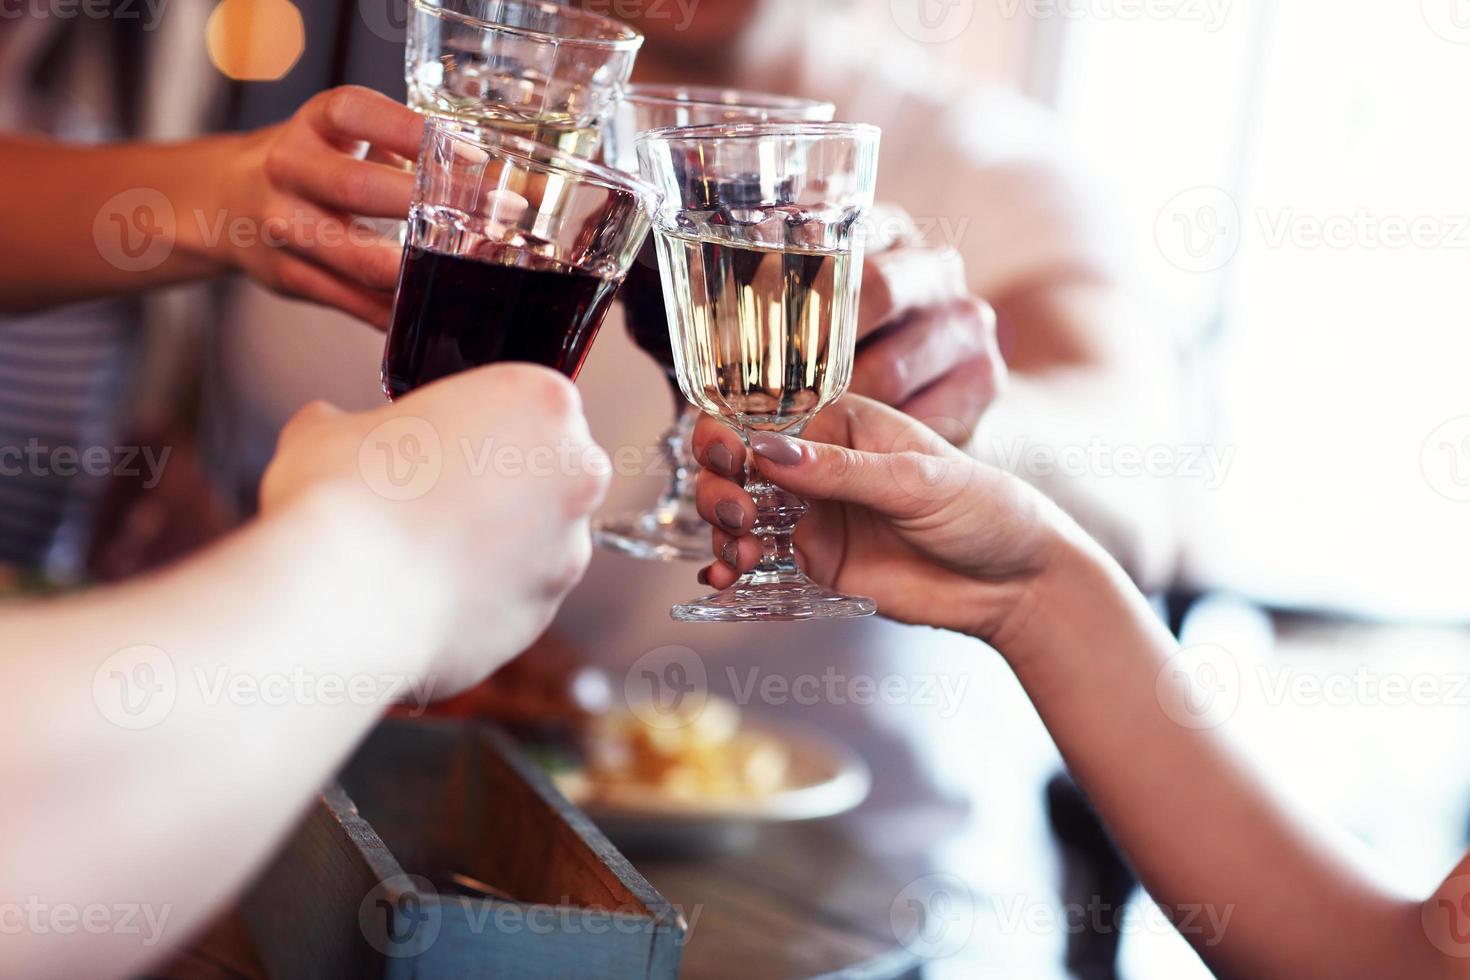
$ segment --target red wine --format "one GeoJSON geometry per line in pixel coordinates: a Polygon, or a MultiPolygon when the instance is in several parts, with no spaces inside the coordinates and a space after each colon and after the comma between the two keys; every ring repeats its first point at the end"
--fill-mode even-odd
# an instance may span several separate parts
{"type": "Polygon", "coordinates": [[[575,380],[620,283],[565,264],[504,246],[484,246],[475,257],[449,255],[415,245],[405,249],[393,318],[389,330],[383,365],[383,386],[390,400],[437,379],[474,367],[505,361],[532,362],[556,369],[575,380]]]}
{"type": "Polygon", "coordinates": [[[623,304],[627,330],[637,346],[656,360],[672,381],[675,373],[674,357],[667,314],[654,243],[650,234],[628,272],[619,296],[623,304]]]}

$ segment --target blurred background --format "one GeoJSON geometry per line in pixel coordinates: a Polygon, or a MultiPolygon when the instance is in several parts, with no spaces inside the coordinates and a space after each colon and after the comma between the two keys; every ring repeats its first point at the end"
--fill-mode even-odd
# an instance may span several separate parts
{"type": "MultiPolygon", "coordinates": [[[[1186,395],[1176,470],[1166,476],[1183,554],[1162,604],[1185,644],[1227,649],[1241,705],[1235,718],[1283,783],[1364,839],[1410,887],[1427,891],[1466,848],[1470,814],[1470,606],[1462,557],[1470,551],[1470,186],[1470,130],[1461,123],[1463,93],[1470,89],[1470,6],[1456,0],[821,0],[863,8],[865,29],[893,59],[938,63],[971,86],[1008,86],[1054,112],[1076,159],[1109,195],[1108,246],[1133,269],[1151,310],[1168,324],[1186,395]]],[[[47,97],[6,102],[9,125],[23,126],[45,108],[50,129],[84,138],[181,136],[205,129],[265,124],[296,103],[271,94],[274,78],[327,80],[354,69],[392,79],[399,67],[343,39],[371,35],[383,11],[358,5],[298,5],[304,39],[328,32],[337,43],[297,45],[291,32],[210,47],[199,42],[215,5],[205,0],[167,0],[145,44],[128,24],[75,17],[34,32],[26,17],[0,19],[0,79],[23,80],[47,97]],[[62,91],[92,112],[55,112],[62,91]]],[[[257,468],[217,449],[266,441],[228,427],[210,407],[237,397],[267,397],[274,380],[254,378],[264,393],[226,390],[203,379],[237,351],[209,330],[220,309],[239,300],[201,286],[133,304],[89,308],[70,341],[85,346],[99,403],[76,407],[78,432],[125,401],[127,425],[142,433],[201,432],[200,481],[179,492],[211,530],[228,525],[257,468]]],[[[114,489],[77,482],[38,524],[25,489],[0,481],[0,532],[15,535],[59,579],[82,573],[89,526],[107,522],[114,489]]],[[[1030,749],[1036,723],[998,672],[988,673],[988,748],[935,739],[935,768],[1003,766],[1009,750],[1055,765],[1046,749],[1030,749]]],[[[976,894],[976,943],[1021,950],[1000,960],[1058,973],[1068,931],[1007,928],[1003,902],[976,894]]],[[[1208,974],[1176,935],[1143,927],[1121,935],[1120,975],[1165,979],[1208,974]]],[[[0,389],[0,437],[20,439],[36,406],[0,389]]],[[[982,859],[1030,861],[994,828],[1001,838],[982,859]]],[[[1018,812],[1044,837],[1046,815],[1039,802],[1018,812]]],[[[1054,881],[1064,872],[1055,857],[1037,856],[1035,868],[1054,881]]],[[[38,342],[21,328],[0,336],[13,350],[38,342]]],[[[181,554],[213,531],[162,548],[161,555],[181,554]]],[[[939,961],[933,975],[973,975],[939,961]]],[[[1060,902],[1055,893],[1021,894],[1040,903],[1060,902]]],[[[379,338],[362,336],[352,346],[370,351],[379,338]]],[[[103,572],[130,551],[105,554],[103,572]]]]}

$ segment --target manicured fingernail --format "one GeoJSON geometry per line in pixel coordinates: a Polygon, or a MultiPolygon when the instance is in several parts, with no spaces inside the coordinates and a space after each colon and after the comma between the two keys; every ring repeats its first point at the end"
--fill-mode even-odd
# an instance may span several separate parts
{"type": "Polygon", "coordinates": [[[738,571],[738,563],[739,553],[738,544],[732,540],[727,542],[721,547],[720,557],[721,561],[731,568],[738,571]]]}
{"type": "Polygon", "coordinates": [[[696,576],[697,582],[702,585],[710,586],[709,575],[709,570],[707,566],[699,570],[696,576]]]}
{"type": "Polygon", "coordinates": [[[742,508],[733,501],[725,500],[717,503],[714,509],[718,521],[729,531],[738,532],[743,529],[745,516],[742,508]]]}
{"type": "Polygon", "coordinates": [[[736,466],[734,456],[728,447],[720,443],[716,443],[709,448],[706,454],[706,463],[709,468],[723,475],[731,477],[737,476],[736,466]]]}
{"type": "Polygon", "coordinates": [[[802,458],[801,447],[797,440],[780,433],[757,431],[750,435],[750,446],[755,453],[779,465],[786,466],[796,465],[802,458]]]}

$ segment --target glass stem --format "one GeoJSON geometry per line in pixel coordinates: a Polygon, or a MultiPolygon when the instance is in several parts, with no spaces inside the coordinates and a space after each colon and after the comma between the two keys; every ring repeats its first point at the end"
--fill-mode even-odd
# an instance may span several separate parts
{"type": "Polygon", "coordinates": [[[793,537],[795,528],[808,509],[806,503],[798,496],[767,481],[751,466],[747,471],[747,489],[755,503],[757,514],[753,530],[762,545],[762,555],[756,566],[744,577],[747,584],[797,583],[806,581],[806,577],[797,565],[793,537]]]}
{"type": "Polygon", "coordinates": [[[673,521],[679,514],[685,500],[692,498],[695,470],[690,464],[689,450],[692,443],[693,429],[699,413],[681,396],[678,414],[673,424],[665,432],[661,440],[660,451],[670,472],[670,478],[656,508],[666,523],[673,521]]]}

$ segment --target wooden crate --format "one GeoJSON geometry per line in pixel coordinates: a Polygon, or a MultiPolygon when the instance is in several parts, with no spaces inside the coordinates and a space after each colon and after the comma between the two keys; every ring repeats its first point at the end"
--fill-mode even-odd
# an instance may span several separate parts
{"type": "Polygon", "coordinates": [[[500,732],[480,723],[388,721],[371,735],[242,902],[245,921],[269,974],[283,980],[331,977],[414,978],[510,977],[552,980],[657,980],[676,977],[687,926],[682,918],[500,732]]]}

